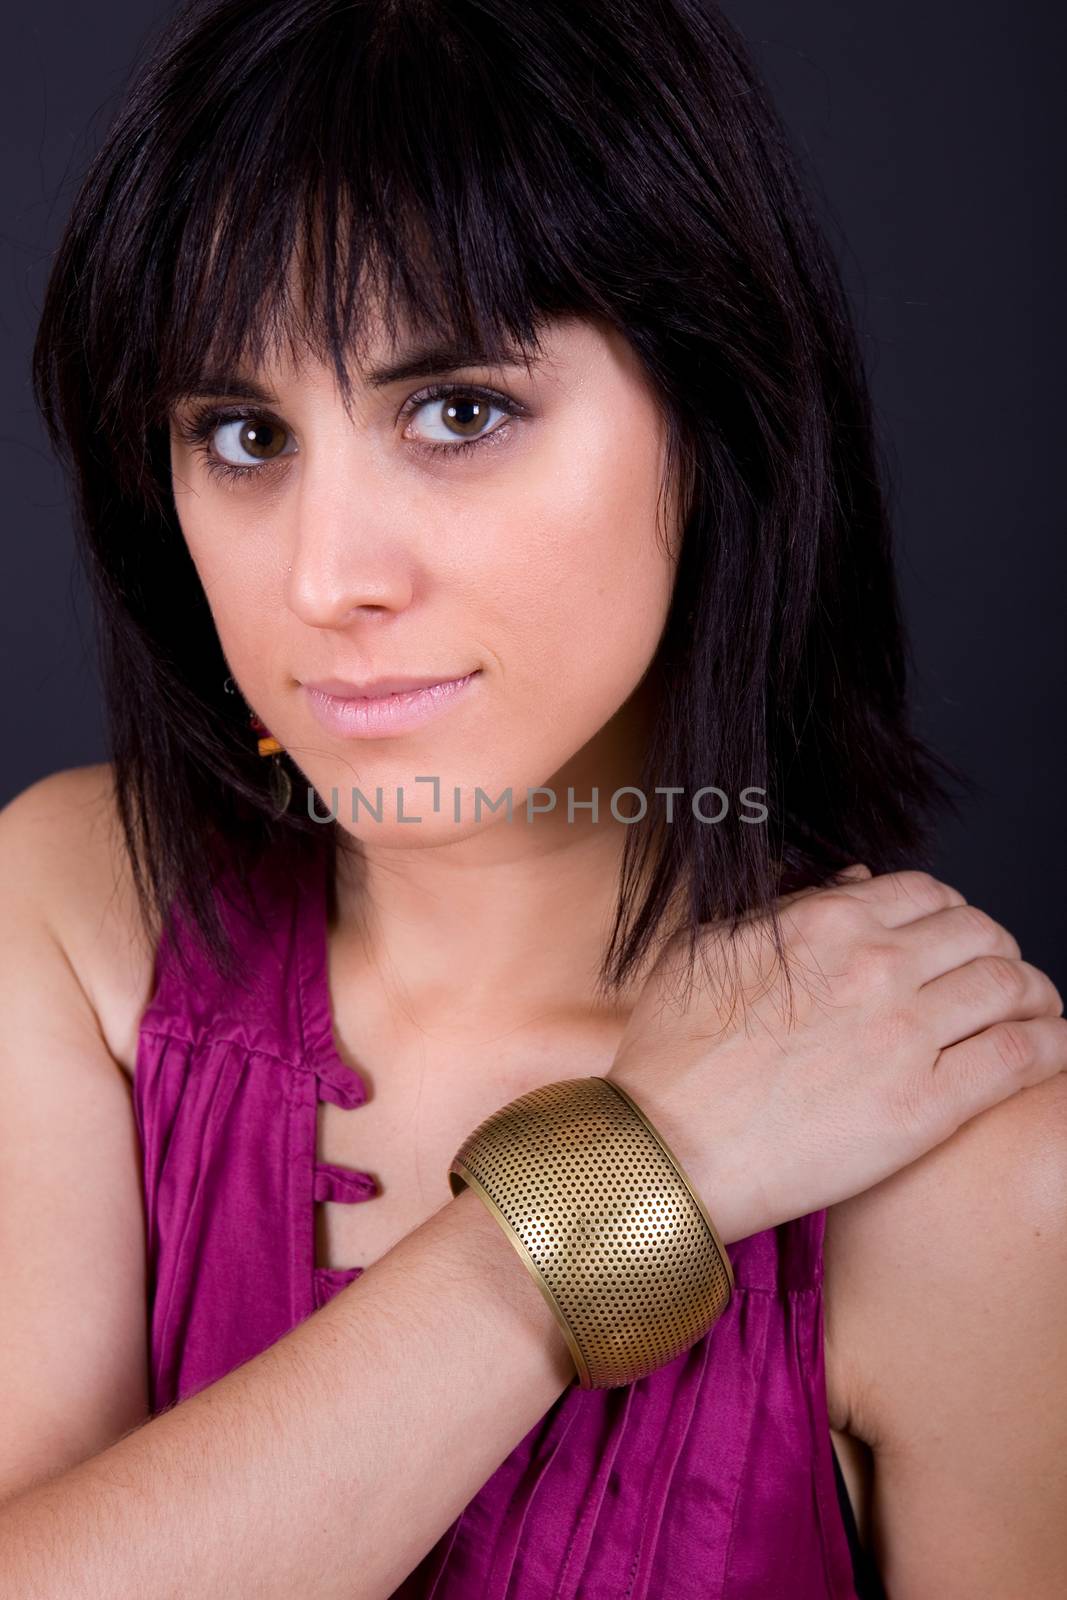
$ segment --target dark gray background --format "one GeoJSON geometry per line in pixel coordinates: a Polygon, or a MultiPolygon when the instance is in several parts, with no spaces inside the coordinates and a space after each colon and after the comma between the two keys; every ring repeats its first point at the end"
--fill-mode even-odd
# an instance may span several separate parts
{"type": "MultiPolygon", "coordinates": [[[[1061,817],[1064,663],[1062,131],[1056,93],[1064,66],[1061,8],[908,0],[858,6],[854,0],[736,0],[725,7],[745,33],[788,121],[843,261],[865,347],[881,424],[895,459],[900,572],[917,667],[915,693],[919,731],[976,779],[979,794],[941,834],[935,871],[1012,930],[1030,959],[1067,992],[1061,817]]],[[[28,386],[28,356],[49,258],[80,173],[109,120],[130,64],[169,7],[147,0],[109,0],[106,8],[40,0],[8,23],[2,64],[3,230],[0,236],[0,325],[4,344],[0,429],[4,513],[2,803],[46,772],[106,759],[88,605],[73,551],[64,487],[42,437],[28,386]]]]}

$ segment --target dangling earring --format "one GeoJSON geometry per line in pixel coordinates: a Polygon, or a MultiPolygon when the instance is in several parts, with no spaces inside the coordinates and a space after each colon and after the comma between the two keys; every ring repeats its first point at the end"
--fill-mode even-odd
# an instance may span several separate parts
{"type": "Polygon", "coordinates": [[[280,742],[272,735],[258,716],[253,711],[249,717],[249,726],[259,737],[257,743],[260,756],[272,758],[270,778],[270,791],[275,804],[275,817],[281,816],[287,810],[291,797],[291,781],[282,760],[283,748],[280,742]]]}
{"type": "MultiPolygon", "coordinates": [[[[290,803],[292,790],[290,777],[282,761],[283,747],[253,710],[249,712],[249,727],[258,735],[257,744],[259,756],[272,758],[269,788],[275,807],[274,816],[279,817],[285,813],[290,803]]],[[[224,691],[228,693],[236,693],[236,686],[231,675],[225,680],[224,691]]]]}

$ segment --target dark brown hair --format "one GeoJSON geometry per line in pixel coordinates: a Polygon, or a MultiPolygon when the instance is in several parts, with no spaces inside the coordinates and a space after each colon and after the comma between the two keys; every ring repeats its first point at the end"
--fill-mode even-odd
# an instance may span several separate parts
{"type": "Polygon", "coordinates": [[[766,790],[767,823],[700,823],[683,802],[672,826],[631,826],[602,982],[621,985],[647,947],[679,885],[687,884],[690,941],[704,921],[739,918],[856,860],[879,872],[923,864],[935,809],[952,801],[941,777],[961,778],[908,727],[906,660],[883,479],[866,383],[836,265],[814,219],[778,122],[736,32],[706,0],[264,0],[212,0],[184,7],[140,69],[82,185],[53,266],[33,361],[37,401],[75,482],[80,536],[95,598],[117,802],[146,919],[161,918],[180,896],[220,967],[231,960],[211,889],[217,867],[234,866],[243,880],[266,849],[301,871],[311,853],[337,848],[336,826],[313,822],[300,802],[274,821],[238,697],[222,693],[228,667],[177,520],[170,487],[167,405],[208,358],[255,357],[278,333],[308,336],[346,382],[370,282],[387,308],[467,350],[534,350],[542,321],[565,313],[604,319],[626,336],[648,372],[668,426],[671,472],[689,487],[675,594],[651,671],[659,701],[643,784],[766,790]],[[294,258],[305,264],[301,327],[284,287],[294,258]]]}

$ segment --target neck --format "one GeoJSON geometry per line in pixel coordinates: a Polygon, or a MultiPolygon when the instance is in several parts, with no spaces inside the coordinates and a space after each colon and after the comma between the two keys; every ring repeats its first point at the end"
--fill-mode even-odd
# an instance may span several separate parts
{"type": "MultiPolygon", "coordinates": [[[[628,719],[616,718],[544,785],[556,794],[556,808],[526,821],[524,795],[517,794],[513,822],[502,816],[456,840],[420,847],[381,847],[373,841],[342,839],[337,861],[337,937],[344,952],[344,967],[374,970],[391,1000],[422,1026],[477,1030],[580,1017],[625,1018],[634,1003],[656,949],[651,950],[621,992],[606,1001],[596,985],[615,910],[624,845],[630,826],[612,816],[611,794],[623,785],[641,785],[636,756],[646,726],[643,706],[628,705],[628,719]],[[567,820],[568,786],[577,804],[598,791],[598,820],[586,809],[567,820]]],[[[622,813],[635,799],[624,795],[618,804],[622,813]]]]}

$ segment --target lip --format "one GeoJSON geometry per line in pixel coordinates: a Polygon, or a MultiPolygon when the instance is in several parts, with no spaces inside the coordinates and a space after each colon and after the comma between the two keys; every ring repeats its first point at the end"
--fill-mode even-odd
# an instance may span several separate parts
{"type": "Polygon", "coordinates": [[[358,686],[335,678],[301,684],[309,710],[324,729],[342,738],[372,737],[404,732],[421,725],[467,692],[482,670],[475,669],[462,677],[451,679],[415,678],[379,678],[358,686]]]}
{"type": "Polygon", "coordinates": [[[309,681],[304,685],[307,689],[335,698],[345,699],[378,698],[391,694],[430,687],[440,683],[460,680],[443,677],[385,676],[359,683],[338,679],[329,679],[309,681]]]}

